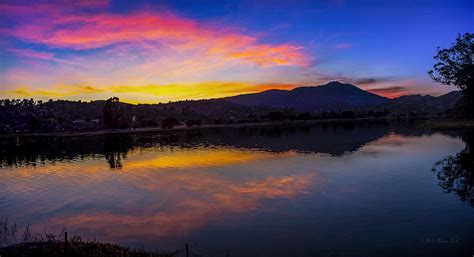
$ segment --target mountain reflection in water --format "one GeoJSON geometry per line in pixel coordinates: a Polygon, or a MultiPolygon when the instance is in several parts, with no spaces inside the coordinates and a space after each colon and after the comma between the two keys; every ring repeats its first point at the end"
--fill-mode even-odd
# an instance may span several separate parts
{"type": "Polygon", "coordinates": [[[250,128],[232,128],[157,134],[116,135],[77,137],[12,138],[2,140],[0,179],[0,216],[7,216],[22,225],[31,222],[34,229],[60,229],[64,224],[70,233],[133,246],[143,245],[150,249],[179,247],[188,241],[197,252],[215,256],[224,255],[228,248],[234,256],[332,256],[336,255],[369,256],[398,256],[408,252],[415,256],[446,256],[469,252],[472,241],[474,209],[458,200],[472,201],[472,165],[465,161],[471,158],[468,134],[443,134],[420,130],[416,124],[358,122],[352,123],[250,128]],[[459,243],[444,245],[428,244],[432,238],[450,238],[455,236],[459,243]],[[459,194],[444,194],[442,189],[459,194]],[[431,170],[435,162],[435,176],[431,170]]]}

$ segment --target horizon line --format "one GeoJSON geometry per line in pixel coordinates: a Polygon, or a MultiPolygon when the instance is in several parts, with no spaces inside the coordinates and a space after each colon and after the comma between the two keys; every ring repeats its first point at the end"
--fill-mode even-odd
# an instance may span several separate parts
{"type": "MultiPolygon", "coordinates": [[[[462,90],[452,90],[446,93],[438,95],[429,94],[411,93],[404,94],[392,97],[387,97],[372,91],[369,89],[365,89],[351,83],[342,82],[337,80],[332,80],[324,84],[316,85],[302,85],[289,88],[272,88],[256,92],[244,93],[220,97],[200,98],[193,99],[191,98],[172,100],[166,102],[160,101],[153,102],[149,102],[145,101],[141,102],[115,96],[112,93],[110,97],[103,99],[105,98],[87,99],[79,99],[57,98],[54,97],[50,98],[35,97],[13,98],[0,98],[0,100],[13,100],[24,99],[28,100],[32,99],[35,101],[51,101],[49,100],[57,101],[86,102],[105,101],[113,97],[117,97],[121,103],[136,105],[145,104],[165,104],[192,101],[220,100],[225,101],[226,98],[229,98],[246,95],[254,95],[259,94],[270,91],[285,91],[289,92],[294,90],[298,88],[310,88],[315,87],[326,86],[331,83],[335,82],[341,84],[350,85],[359,89],[366,92],[388,99],[396,99],[401,97],[410,96],[425,96],[438,97],[455,92],[459,92],[462,90]]],[[[380,89],[376,89],[373,91],[377,91],[380,89]]]]}

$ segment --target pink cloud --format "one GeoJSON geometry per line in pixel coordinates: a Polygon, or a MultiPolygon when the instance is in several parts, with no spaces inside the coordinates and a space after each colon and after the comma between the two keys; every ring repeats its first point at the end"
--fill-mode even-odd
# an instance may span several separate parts
{"type": "Polygon", "coordinates": [[[105,8],[109,5],[109,1],[105,0],[79,0],[75,1],[51,1],[43,3],[37,3],[33,5],[27,4],[0,4],[0,13],[5,16],[10,17],[22,16],[29,15],[42,16],[65,14],[63,13],[85,10],[97,9],[101,9],[105,8]]]}
{"type": "Polygon", "coordinates": [[[371,92],[380,95],[390,98],[395,98],[408,93],[411,91],[409,88],[402,86],[388,86],[390,87],[374,88],[368,90],[371,92]]]}
{"type": "Polygon", "coordinates": [[[35,50],[25,49],[8,49],[8,52],[10,52],[20,56],[35,58],[47,60],[51,60],[54,59],[54,55],[50,53],[34,51],[35,50]]]}
{"type": "Polygon", "coordinates": [[[302,51],[301,47],[290,44],[267,44],[259,42],[257,38],[238,32],[226,27],[211,26],[167,12],[143,11],[120,15],[107,12],[92,12],[85,13],[78,11],[64,14],[62,9],[45,5],[39,5],[37,9],[31,6],[27,9],[22,6],[2,5],[0,10],[8,15],[28,16],[28,22],[19,21],[17,25],[3,30],[5,34],[30,42],[40,43],[52,47],[79,50],[98,48],[126,43],[152,42],[179,52],[196,51],[203,55],[210,55],[229,60],[236,60],[248,62],[264,66],[305,66],[309,64],[309,59],[302,51]],[[34,9],[42,11],[36,13],[34,9]]]}
{"type": "Polygon", "coordinates": [[[390,82],[381,83],[377,83],[372,86],[366,86],[362,87],[362,88],[371,92],[377,94],[390,98],[395,98],[406,95],[420,94],[423,95],[438,95],[446,93],[455,89],[443,86],[441,87],[431,82],[424,81],[421,79],[407,79],[405,80],[401,80],[390,82]]]}
{"type": "Polygon", "coordinates": [[[46,52],[42,52],[28,49],[8,49],[7,51],[12,53],[18,56],[30,58],[43,60],[45,61],[49,61],[66,64],[78,66],[85,66],[87,65],[81,63],[55,57],[54,54],[46,52]]]}

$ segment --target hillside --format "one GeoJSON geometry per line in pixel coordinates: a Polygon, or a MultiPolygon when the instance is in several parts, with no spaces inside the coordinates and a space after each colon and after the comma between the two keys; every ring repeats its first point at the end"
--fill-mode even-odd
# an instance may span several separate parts
{"type": "Polygon", "coordinates": [[[392,113],[428,113],[432,114],[443,113],[453,108],[458,101],[462,98],[462,93],[458,91],[454,91],[438,97],[426,95],[408,95],[390,99],[377,95],[361,89],[353,85],[341,83],[336,80],[327,84],[319,86],[301,87],[290,90],[270,90],[259,93],[247,94],[224,98],[223,100],[247,106],[264,106],[278,109],[289,108],[301,112],[305,111],[313,113],[321,113],[334,111],[338,112],[346,110],[371,111],[388,111],[392,113]]]}
{"type": "Polygon", "coordinates": [[[325,85],[306,87],[301,87],[290,90],[270,90],[259,93],[239,95],[238,96],[223,98],[223,100],[247,106],[266,106],[274,108],[292,108],[298,111],[320,112],[331,111],[338,111],[350,108],[372,106],[388,102],[390,99],[363,90],[351,84],[344,84],[337,81],[333,81],[325,85]]]}
{"type": "Polygon", "coordinates": [[[408,113],[412,112],[423,113],[444,113],[449,110],[454,108],[456,104],[462,97],[462,93],[459,91],[455,91],[436,97],[428,95],[412,95],[402,96],[393,99],[379,106],[378,108],[386,110],[397,113],[408,113]]]}

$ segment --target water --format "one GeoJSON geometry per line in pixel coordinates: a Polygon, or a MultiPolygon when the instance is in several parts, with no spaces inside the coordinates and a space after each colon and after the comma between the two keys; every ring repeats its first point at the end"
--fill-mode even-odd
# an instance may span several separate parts
{"type": "Polygon", "coordinates": [[[59,231],[65,225],[69,234],[148,249],[166,249],[181,248],[187,241],[193,251],[208,256],[246,256],[468,256],[474,253],[474,215],[472,155],[466,147],[472,137],[463,133],[435,133],[421,130],[415,123],[354,123],[209,130],[178,133],[75,137],[18,138],[2,139],[0,178],[0,217],[8,217],[22,227],[31,222],[33,230],[59,231]]]}

